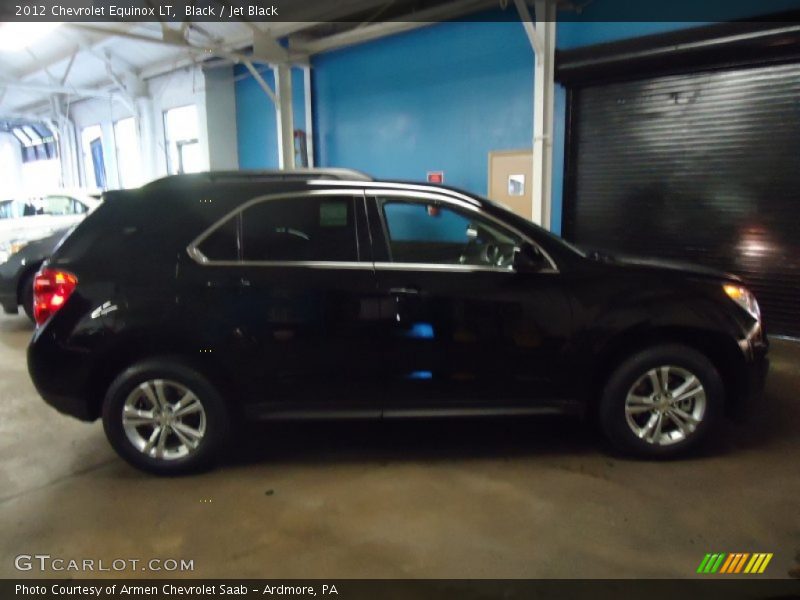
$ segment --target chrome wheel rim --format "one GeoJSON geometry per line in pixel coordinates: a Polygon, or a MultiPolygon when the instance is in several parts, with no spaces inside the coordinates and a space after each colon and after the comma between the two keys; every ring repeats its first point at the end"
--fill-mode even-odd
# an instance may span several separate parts
{"type": "Polygon", "coordinates": [[[671,365],[663,365],[649,370],[638,378],[628,392],[625,403],[625,416],[629,427],[638,438],[652,445],[666,446],[682,442],[694,434],[705,415],[707,403],[705,390],[699,378],[687,369],[671,365]]]}
{"type": "Polygon", "coordinates": [[[124,403],[122,413],[122,424],[128,440],[139,452],[153,459],[168,461],[187,457],[197,450],[206,432],[206,413],[201,401],[189,388],[177,382],[163,379],[153,379],[141,383],[129,394],[124,403]]]}

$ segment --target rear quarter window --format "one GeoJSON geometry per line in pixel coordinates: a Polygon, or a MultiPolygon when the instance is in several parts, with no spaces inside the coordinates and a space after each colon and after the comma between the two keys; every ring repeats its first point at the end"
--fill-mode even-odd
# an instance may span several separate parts
{"type": "Polygon", "coordinates": [[[216,228],[198,247],[200,251],[207,259],[215,261],[236,261],[241,259],[239,237],[239,230],[241,219],[241,212],[228,219],[216,228]]]}
{"type": "Polygon", "coordinates": [[[264,200],[244,210],[242,214],[241,235],[241,253],[245,261],[358,261],[358,255],[356,238],[353,197],[348,196],[318,197],[314,196],[264,200]]]}

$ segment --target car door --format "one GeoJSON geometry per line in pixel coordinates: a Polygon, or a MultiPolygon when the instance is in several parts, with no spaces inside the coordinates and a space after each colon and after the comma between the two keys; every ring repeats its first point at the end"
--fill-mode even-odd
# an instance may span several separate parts
{"type": "Polygon", "coordinates": [[[372,327],[377,313],[370,306],[377,301],[375,276],[371,260],[364,213],[364,198],[360,190],[318,190],[259,197],[251,200],[189,247],[194,259],[193,274],[188,274],[187,301],[201,319],[209,348],[222,354],[218,357],[235,376],[252,416],[355,416],[380,416],[380,407],[376,391],[372,327]]]}
{"type": "Polygon", "coordinates": [[[385,415],[449,407],[456,411],[466,408],[503,411],[513,407],[542,407],[561,400],[561,391],[554,385],[570,322],[570,306],[560,288],[557,266],[541,252],[541,268],[519,273],[514,268],[515,255],[524,244],[531,244],[522,234],[481,211],[479,202],[435,192],[386,190],[367,193],[370,226],[379,294],[392,308],[382,321],[381,342],[387,349],[384,378],[387,382],[385,415]]]}

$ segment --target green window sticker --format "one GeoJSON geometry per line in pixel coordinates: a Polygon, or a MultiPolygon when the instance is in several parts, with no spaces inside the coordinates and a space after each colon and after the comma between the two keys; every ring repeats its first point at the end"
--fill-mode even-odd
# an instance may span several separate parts
{"type": "Polygon", "coordinates": [[[341,201],[326,201],[320,204],[320,227],[339,227],[346,226],[348,221],[348,203],[345,199],[341,201]]]}

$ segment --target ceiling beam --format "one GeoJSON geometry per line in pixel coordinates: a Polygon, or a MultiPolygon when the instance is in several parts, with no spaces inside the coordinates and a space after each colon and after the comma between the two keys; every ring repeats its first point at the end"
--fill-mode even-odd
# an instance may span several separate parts
{"type": "Polygon", "coordinates": [[[526,0],[514,0],[519,16],[534,52],[538,61],[544,50],[543,43],[541,37],[538,33],[535,26],[527,4],[526,0]]]}
{"type": "Polygon", "coordinates": [[[6,111],[0,107],[0,119],[7,120],[14,120],[40,122],[45,118],[40,114],[29,112],[23,112],[11,110],[6,111]]]}
{"type": "MultiPolygon", "coordinates": [[[[64,57],[80,51],[82,48],[81,44],[86,44],[90,47],[94,47],[106,41],[108,37],[103,28],[99,28],[91,37],[85,36],[78,41],[76,41],[55,56],[47,60],[39,61],[42,63],[25,71],[13,73],[13,77],[19,79],[25,79],[39,73],[43,67],[49,69],[64,60],[64,57]]],[[[120,23],[118,27],[124,31],[141,24],[137,23],[120,23]]],[[[52,32],[59,35],[67,31],[63,25],[52,32]]],[[[68,33],[67,35],[73,40],[77,39],[68,33]]]]}
{"type": "MultiPolygon", "coordinates": [[[[271,53],[265,56],[261,56],[256,53],[247,56],[237,51],[243,46],[253,45],[253,35],[248,35],[242,40],[233,41],[221,45],[209,44],[199,46],[191,43],[187,40],[170,35],[159,37],[114,29],[104,29],[104,31],[116,37],[142,42],[171,47],[177,50],[182,50],[194,56],[208,58],[217,56],[239,62],[246,60],[252,60],[257,62],[276,63],[276,56],[271,53]]],[[[64,26],[81,31],[98,32],[98,26],[88,23],[69,23],[64,26]]],[[[292,57],[287,54],[283,60],[291,61],[292,57]]]]}
{"type": "Polygon", "coordinates": [[[292,48],[311,55],[351,45],[362,43],[382,37],[408,31],[475,11],[482,10],[494,5],[494,0],[460,0],[449,4],[420,11],[413,14],[414,21],[395,20],[360,26],[347,31],[320,39],[304,43],[299,42],[292,48]]]}
{"type": "Polygon", "coordinates": [[[64,94],[87,98],[107,98],[111,97],[115,94],[110,91],[97,88],[81,87],[75,87],[67,85],[28,82],[0,79],[0,87],[29,92],[36,92],[44,94],[64,94]]]}
{"type": "Polygon", "coordinates": [[[62,76],[60,80],[60,85],[65,85],[70,73],[73,66],[78,53],[79,52],[75,51],[71,55],[68,63],[62,76]]]}

